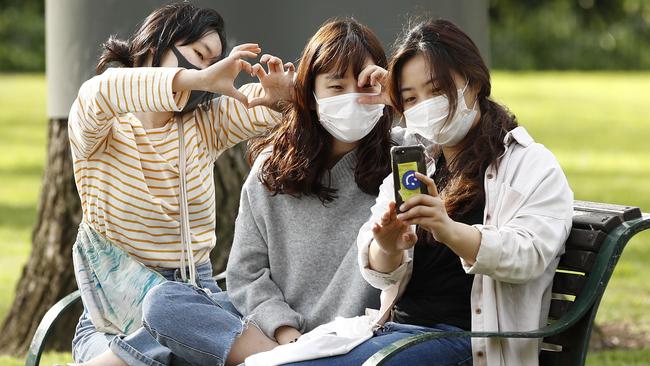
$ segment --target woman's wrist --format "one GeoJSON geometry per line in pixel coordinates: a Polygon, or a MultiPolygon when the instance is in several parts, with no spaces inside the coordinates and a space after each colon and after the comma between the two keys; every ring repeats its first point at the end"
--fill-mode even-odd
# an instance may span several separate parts
{"type": "Polygon", "coordinates": [[[403,250],[388,251],[381,247],[376,240],[372,240],[370,244],[368,256],[369,266],[372,270],[383,273],[390,273],[399,267],[402,263],[404,256],[403,250]]]}
{"type": "Polygon", "coordinates": [[[176,74],[172,83],[172,90],[175,92],[179,92],[191,90],[209,90],[209,85],[207,85],[206,79],[202,70],[186,69],[182,69],[176,74]]]}
{"type": "Polygon", "coordinates": [[[482,236],[479,230],[473,226],[458,222],[452,221],[448,231],[440,238],[440,242],[446,245],[460,257],[464,259],[469,263],[475,263],[479,248],[482,236]]]}

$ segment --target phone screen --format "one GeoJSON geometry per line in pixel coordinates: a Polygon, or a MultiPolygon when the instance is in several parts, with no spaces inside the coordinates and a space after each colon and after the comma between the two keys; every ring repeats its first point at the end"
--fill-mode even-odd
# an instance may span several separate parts
{"type": "Polygon", "coordinates": [[[398,168],[398,172],[400,179],[400,184],[399,193],[403,201],[407,200],[413,196],[421,193],[420,190],[421,182],[416,178],[415,174],[418,170],[418,166],[417,162],[413,161],[411,162],[397,163],[398,168]]]}

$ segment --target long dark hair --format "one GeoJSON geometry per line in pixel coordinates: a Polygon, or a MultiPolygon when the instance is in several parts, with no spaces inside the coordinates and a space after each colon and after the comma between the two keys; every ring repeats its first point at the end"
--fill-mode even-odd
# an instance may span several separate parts
{"type": "MultiPolygon", "coordinates": [[[[315,78],[319,74],[330,72],[342,77],[350,66],[356,76],[362,71],[365,61],[369,56],[378,66],[387,67],[387,59],[380,42],[370,29],[353,19],[343,19],[326,22],[310,40],[303,51],[297,73],[294,92],[295,100],[288,108],[284,115],[284,120],[266,137],[253,142],[249,150],[249,162],[255,160],[266,147],[270,146],[274,149],[262,166],[259,179],[273,194],[310,195],[318,197],[324,204],[336,199],[336,190],[322,183],[321,179],[326,172],[332,144],[332,138],[319,122],[317,114],[313,107],[315,103],[313,94],[315,78]]],[[[390,133],[393,117],[391,108],[385,108],[384,114],[371,132],[361,140],[357,149],[357,164],[355,170],[355,180],[359,188],[365,193],[377,195],[382,181],[390,171],[390,160],[389,151],[391,143],[390,133]]]]}
{"type": "Polygon", "coordinates": [[[518,125],[515,116],[504,107],[491,99],[491,84],[489,71],[477,47],[467,34],[450,21],[440,19],[420,23],[406,32],[404,36],[396,42],[396,50],[389,66],[389,81],[388,91],[393,104],[398,112],[403,113],[404,107],[400,91],[400,75],[405,63],[417,55],[423,55],[428,62],[433,82],[449,100],[450,108],[447,123],[455,115],[458,96],[452,73],[456,73],[469,81],[468,89],[476,92],[477,103],[481,113],[480,121],[459,144],[459,152],[453,161],[447,161],[448,173],[448,182],[443,192],[446,208],[451,217],[462,215],[474,207],[479,202],[485,202],[485,193],[483,187],[484,174],[490,164],[498,164],[498,159],[504,150],[503,140],[506,134],[518,125]]]}
{"type": "Polygon", "coordinates": [[[213,32],[217,33],[222,44],[222,58],[227,48],[224,21],[220,14],[215,9],[198,8],[186,2],[180,2],[163,6],[154,11],[144,20],[139,29],[128,41],[120,40],[113,35],[102,45],[103,50],[96,67],[96,73],[100,74],[107,68],[113,65],[128,67],[139,66],[143,64],[151,51],[153,55],[152,66],[159,66],[163,54],[179,41],[184,45],[192,43],[198,40],[208,33],[213,32]]]}

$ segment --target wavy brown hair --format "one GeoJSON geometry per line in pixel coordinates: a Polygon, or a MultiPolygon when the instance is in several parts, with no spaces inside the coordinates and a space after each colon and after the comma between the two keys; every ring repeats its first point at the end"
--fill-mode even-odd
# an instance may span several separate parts
{"type": "Polygon", "coordinates": [[[452,161],[447,161],[448,174],[447,183],[442,193],[448,213],[453,218],[464,214],[486,199],[483,184],[484,175],[489,165],[498,164],[498,160],[504,149],[503,140],[506,134],[518,125],[515,116],[504,107],[491,99],[491,84],[489,71],[477,47],[467,34],[450,21],[440,19],[420,23],[407,31],[403,37],[396,42],[396,49],[389,66],[389,79],[388,92],[392,102],[398,112],[403,114],[404,106],[400,91],[400,76],[405,63],[418,55],[423,55],[428,62],[433,84],[448,98],[450,105],[448,120],[455,114],[458,96],[454,76],[454,72],[469,81],[468,89],[476,92],[477,103],[481,114],[480,120],[468,133],[458,146],[460,151],[452,161]]]}
{"type": "MultiPolygon", "coordinates": [[[[249,162],[253,162],[268,146],[273,148],[260,169],[259,180],[274,194],[289,194],[297,197],[304,195],[317,197],[325,204],[336,199],[336,190],[324,183],[327,174],[333,137],[321,126],[315,109],[314,84],[316,76],[323,73],[332,73],[342,77],[350,66],[355,76],[360,73],[369,56],[380,67],[387,67],[387,59],[380,42],[370,29],[353,19],[348,18],[326,22],[309,41],[302,54],[297,72],[294,89],[294,102],[285,110],[283,122],[278,124],[268,136],[253,141],[249,150],[249,162]]],[[[391,109],[387,107],[373,130],[359,142],[357,149],[357,164],[355,168],[355,182],[364,193],[377,195],[382,181],[390,171],[390,157],[389,152],[391,144],[390,132],[393,116],[391,109]]]]}

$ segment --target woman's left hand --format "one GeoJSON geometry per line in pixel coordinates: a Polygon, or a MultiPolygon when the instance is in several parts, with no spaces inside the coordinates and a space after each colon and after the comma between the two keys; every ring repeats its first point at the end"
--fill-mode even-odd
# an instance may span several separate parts
{"type": "Polygon", "coordinates": [[[427,176],[416,172],[415,175],[418,180],[427,186],[428,194],[419,194],[412,197],[403,203],[400,209],[401,214],[397,215],[397,218],[409,224],[418,225],[432,234],[435,240],[444,243],[449,243],[456,223],[448,215],[443,201],[439,196],[435,182],[427,176]]]}
{"type": "Polygon", "coordinates": [[[264,91],[264,96],[253,98],[248,103],[249,108],[261,105],[278,110],[280,109],[278,103],[285,101],[293,101],[293,91],[295,72],[295,66],[290,62],[284,64],[280,58],[266,54],[261,57],[260,63],[253,65],[251,74],[257,76],[264,91]],[[266,72],[261,64],[266,64],[268,68],[268,73],[266,72]]]}
{"type": "Polygon", "coordinates": [[[243,44],[234,47],[229,56],[204,69],[195,72],[199,75],[200,85],[187,88],[185,89],[195,89],[213,92],[229,96],[235,98],[245,105],[248,105],[248,97],[233,86],[235,79],[242,70],[248,73],[252,72],[252,66],[243,58],[255,58],[261,50],[257,44],[243,44]]]}

